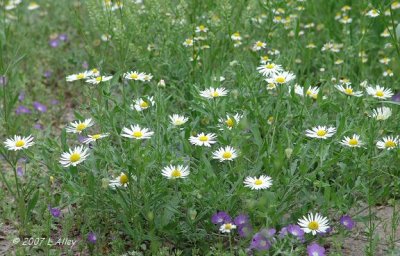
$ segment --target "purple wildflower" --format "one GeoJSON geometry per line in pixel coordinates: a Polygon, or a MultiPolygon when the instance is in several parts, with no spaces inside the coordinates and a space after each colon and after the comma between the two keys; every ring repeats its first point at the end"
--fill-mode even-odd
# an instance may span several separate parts
{"type": "Polygon", "coordinates": [[[92,232],[89,232],[87,239],[89,243],[95,244],[97,240],[96,234],[92,232]]]}
{"type": "Polygon", "coordinates": [[[51,99],[51,104],[54,105],[60,104],[59,103],[59,101],[55,99],[53,99],[52,101],[51,99]]]}
{"type": "Polygon", "coordinates": [[[240,237],[249,237],[253,230],[252,226],[250,224],[246,224],[244,225],[238,226],[238,232],[240,237]]]}
{"type": "Polygon", "coordinates": [[[30,114],[31,112],[31,110],[24,106],[20,105],[21,106],[18,106],[15,112],[17,115],[22,114],[30,114]]]}
{"type": "Polygon", "coordinates": [[[304,237],[304,232],[302,228],[300,226],[296,225],[289,225],[287,228],[287,232],[292,235],[300,239],[304,237]]]}
{"type": "Polygon", "coordinates": [[[400,92],[396,93],[398,94],[393,95],[391,100],[396,102],[400,102],[400,92]]]}
{"type": "Polygon", "coordinates": [[[82,64],[82,68],[84,69],[88,69],[89,66],[87,61],[84,61],[82,64]]]}
{"type": "Polygon", "coordinates": [[[0,76],[0,85],[4,86],[7,85],[8,80],[6,76],[0,76]]]}
{"type": "Polygon", "coordinates": [[[20,91],[18,98],[19,101],[23,101],[25,98],[25,92],[24,91],[20,91]]]}
{"type": "Polygon", "coordinates": [[[33,106],[37,111],[42,112],[42,113],[47,112],[47,107],[39,102],[35,101],[34,103],[33,101],[33,106]]]}
{"type": "Polygon", "coordinates": [[[43,125],[39,124],[41,123],[36,123],[34,126],[35,129],[39,130],[43,130],[43,125]]]}
{"type": "Polygon", "coordinates": [[[340,222],[346,229],[350,230],[354,228],[355,224],[355,223],[350,216],[346,215],[344,215],[340,218],[340,222]]]}
{"type": "Polygon", "coordinates": [[[234,220],[235,225],[239,226],[239,227],[249,223],[249,218],[248,216],[244,214],[241,214],[237,216],[234,220]]]}
{"type": "Polygon", "coordinates": [[[23,176],[24,172],[23,173],[23,168],[20,166],[18,166],[16,170],[18,176],[21,176],[19,177],[23,176]]]}
{"type": "Polygon", "coordinates": [[[45,70],[44,77],[46,78],[50,78],[52,74],[52,71],[48,70],[46,72],[45,70]]]}
{"type": "Polygon", "coordinates": [[[325,248],[321,246],[314,242],[310,245],[307,246],[307,251],[309,256],[325,256],[325,248]]]}
{"type": "Polygon", "coordinates": [[[257,251],[267,250],[271,247],[271,243],[269,239],[261,232],[258,232],[253,236],[252,241],[250,247],[252,249],[259,250],[257,251]]]}
{"type": "Polygon", "coordinates": [[[58,208],[52,208],[49,204],[48,208],[52,216],[56,218],[60,217],[61,213],[61,210],[58,208]]]}
{"type": "Polygon", "coordinates": [[[63,33],[64,34],[60,34],[58,37],[59,40],[64,41],[64,42],[68,40],[68,38],[67,34],[63,33]]]}
{"type": "Polygon", "coordinates": [[[53,48],[55,48],[59,46],[59,40],[57,39],[53,39],[49,41],[49,45],[53,48]]]}
{"type": "Polygon", "coordinates": [[[222,224],[230,222],[232,222],[232,220],[230,216],[225,212],[221,211],[216,213],[212,216],[211,221],[214,224],[222,224]]]}
{"type": "Polygon", "coordinates": [[[288,233],[288,227],[283,227],[279,232],[279,238],[281,238],[285,237],[288,233]]]}

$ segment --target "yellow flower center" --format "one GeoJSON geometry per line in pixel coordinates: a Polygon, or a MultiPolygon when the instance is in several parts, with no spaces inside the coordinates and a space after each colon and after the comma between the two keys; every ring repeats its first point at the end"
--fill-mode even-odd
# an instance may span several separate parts
{"type": "Polygon", "coordinates": [[[390,140],[389,140],[385,142],[385,147],[388,148],[392,148],[396,146],[396,143],[394,141],[390,140]]]}
{"type": "Polygon", "coordinates": [[[318,230],[319,226],[318,222],[314,221],[312,221],[308,224],[308,228],[312,230],[318,230]]]}
{"type": "Polygon", "coordinates": [[[232,229],[232,225],[230,223],[226,223],[228,224],[225,224],[225,229],[227,230],[231,230],[232,229]]]}
{"type": "Polygon", "coordinates": [[[99,72],[98,69],[94,68],[93,70],[92,68],[92,73],[96,73],[95,74],[99,72]]]}
{"type": "Polygon", "coordinates": [[[121,186],[122,185],[123,185],[127,183],[128,183],[128,176],[125,174],[121,174],[119,178],[121,186]]]}
{"type": "Polygon", "coordinates": [[[171,177],[176,178],[178,178],[182,176],[181,170],[180,172],[178,169],[174,169],[171,173],[171,177]]]}
{"type": "Polygon", "coordinates": [[[263,46],[263,42],[258,41],[256,44],[256,46],[261,47],[263,46]]]}
{"type": "Polygon", "coordinates": [[[70,160],[71,162],[75,162],[79,161],[81,157],[79,153],[73,153],[72,155],[71,153],[70,160]]]}
{"type": "Polygon", "coordinates": [[[216,91],[215,91],[211,93],[211,96],[214,97],[218,97],[219,95],[220,94],[216,91]]]}
{"type": "Polygon", "coordinates": [[[235,37],[240,37],[240,33],[238,32],[237,32],[232,35],[235,37]]]}
{"type": "Polygon", "coordinates": [[[203,142],[210,140],[208,138],[208,136],[204,135],[203,135],[199,137],[199,140],[203,142]]]}
{"type": "Polygon", "coordinates": [[[275,16],[275,20],[280,21],[282,20],[282,17],[280,16],[275,16]]]}
{"type": "Polygon", "coordinates": [[[228,118],[225,122],[228,127],[233,127],[235,122],[234,121],[232,118],[228,118]]]}
{"type": "Polygon", "coordinates": [[[269,59],[269,57],[267,56],[262,56],[262,60],[264,61],[268,61],[269,59]]]}
{"type": "Polygon", "coordinates": [[[385,117],[383,115],[379,114],[376,116],[377,121],[378,120],[384,120],[385,117]]]}
{"type": "Polygon", "coordinates": [[[100,81],[98,82],[102,81],[102,77],[100,76],[98,77],[96,77],[96,81],[100,81]]]}
{"type": "Polygon", "coordinates": [[[92,138],[92,139],[96,140],[100,138],[101,136],[101,134],[95,134],[97,135],[93,135],[92,138]]]}
{"type": "Polygon", "coordinates": [[[130,75],[130,78],[133,79],[138,79],[138,74],[134,73],[130,75]]]}
{"type": "Polygon", "coordinates": [[[322,137],[325,136],[327,133],[327,131],[325,130],[320,129],[322,130],[318,130],[316,134],[318,134],[316,135],[322,137]]]}
{"type": "Polygon", "coordinates": [[[137,131],[133,132],[132,136],[137,138],[141,138],[143,135],[144,134],[140,131],[137,131]]]}
{"type": "Polygon", "coordinates": [[[139,104],[141,108],[148,108],[149,106],[149,104],[145,101],[143,101],[139,104]]]}
{"type": "Polygon", "coordinates": [[[263,184],[263,181],[259,179],[256,179],[254,183],[255,185],[259,185],[263,184]]]}
{"type": "Polygon", "coordinates": [[[385,96],[384,95],[383,91],[379,90],[377,91],[376,92],[376,96],[381,97],[385,96]]]}
{"type": "Polygon", "coordinates": [[[271,63],[266,65],[265,64],[265,68],[269,69],[273,69],[275,66],[275,65],[271,63]]]}
{"type": "Polygon", "coordinates": [[[348,145],[356,146],[354,145],[358,145],[358,140],[354,138],[350,139],[348,143],[350,144],[348,145]]]}
{"type": "Polygon", "coordinates": [[[347,88],[343,91],[347,94],[352,95],[353,94],[353,90],[351,88],[347,88]]]}
{"type": "Polygon", "coordinates": [[[280,76],[278,77],[274,80],[278,83],[282,83],[280,84],[285,83],[286,80],[285,77],[280,76]]]}
{"type": "Polygon", "coordinates": [[[76,128],[77,131],[81,131],[85,129],[87,126],[85,123],[81,123],[77,125],[76,128]]]}
{"type": "Polygon", "coordinates": [[[77,79],[81,79],[85,78],[85,75],[83,73],[79,73],[77,76],[77,79]]]}
{"type": "Polygon", "coordinates": [[[185,42],[187,45],[191,45],[193,41],[190,39],[186,39],[185,42]]]}
{"type": "Polygon", "coordinates": [[[222,156],[224,159],[228,159],[232,157],[232,153],[228,151],[226,152],[224,152],[222,156]]]}
{"type": "Polygon", "coordinates": [[[25,141],[21,140],[19,140],[15,142],[15,146],[18,147],[23,147],[25,145],[25,141]]]}

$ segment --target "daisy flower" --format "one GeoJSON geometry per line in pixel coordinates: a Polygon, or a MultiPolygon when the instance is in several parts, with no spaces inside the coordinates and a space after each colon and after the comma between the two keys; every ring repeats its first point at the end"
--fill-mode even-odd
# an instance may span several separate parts
{"type": "Polygon", "coordinates": [[[216,135],[213,133],[203,134],[205,133],[201,133],[196,136],[190,136],[189,141],[194,145],[201,146],[205,146],[210,147],[211,145],[217,142],[215,141],[216,135]]]}
{"type": "Polygon", "coordinates": [[[332,127],[320,126],[316,126],[318,127],[315,127],[310,130],[306,130],[306,136],[308,137],[321,139],[325,139],[333,136],[336,132],[336,128],[332,127]]]}
{"type": "Polygon", "coordinates": [[[260,63],[263,64],[267,64],[270,60],[269,56],[265,55],[266,56],[262,56],[260,60],[260,63]]]}
{"type": "Polygon", "coordinates": [[[134,103],[130,106],[132,110],[134,110],[139,111],[139,112],[144,110],[154,105],[155,103],[153,99],[153,97],[147,97],[147,101],[140,98],[136,100],[134,100],[134,103]]]}
{"type": "Polygon", "coordinates": [[[125,137],[139,140],[144,139],[148,139],[155,133],[146,128],[140,128],[139,124],[134,126],[132,125],[131,124],[130,129],[126,127],[125,126],[122,130],[122,132],[121,136],[125,137]]]}
{"type": "Polygon", "coordinates": [[[127,187],[129,180],[128,176],[125,173],[121,172],[121,173],[118,177],[114,179],[109,181],[109,186],[114,189],[117,187],[127,187]]]}
{"type": "Polygon", "coordinates": [[[182,125],[188,121],[188,118],[182,115],[174,114],[169,116],[170,122],[171,124],[175,126],[179,126],[182,125]]]}
{"type": "Polygon", "coordinates": [[[346,136],[344,138],[340,143],[341,144],[344,146],[351,147],[361,147],[364,143],[360,140],[360,136],[356,134],[354,134],[351,138],[346,136]]]}
{"type": "Polygon", "coordinates": [[[231,35],[231,39],[234,41],[238,41],[242,40],[242,38],[239,32],[236,32],[231,35]]]}
{"type": "Polygon", "coordinates": [[[319,89],[320,88],[311,86],[304,92],[304,88],[296,84],[294,88],[295,93],[303,97],[306,96],[315,99],[317,99],[319,91],[319,89]]]}
{"type": "Polygon", "coordinates": [[[176,166],[170,165],[171,166],[167,166],[162,169],[162,175],[166,177],[168,179],[172,179],[185,178],[190,174],[189,167],[180,165],[176,166]]]}
{"type": "Polygon", "coordinates": [[[214,88],[210,87],[209,89],[204,90],[200,92],[200,96],[210,99],[211,99],[219,97],[226,96],[229,91],[222,87],[220,88],[214,88]]]}
{"type": "Polygon", "coordinates": [[[143,81],[146,82],[150,82],[153,77],[151,74],[149,74],[143,73],[143,81]]]}
{"type": "Polygon", "coordinates": [[[368,86],[366,89],[367,93],[375,98],[382,99],[387,99],[393,96],[393,93],[390,88],[386,88],[379,86],[381,85],[376,85],[375,88],[371,86],[368,86]]]}
{"type": "Polygon", "coordinates": [[[30,134],[28,137],[24,137],[16,135],[15,134],[14,138],[10,138],[8,139],[4,142],[5,146],[8,150],[11,150],[15,151],[25,149],[35,144],[33,141],[34,138],[30,134]]]}
{"type": "Polygon", "coordinates": [[[92,76],[94,74],[90,71],[85,71],[77,74],[73,74],[66,77],[66,81],[69,82],[75,81],[78,80],[86,79],[92,76]]]}
{"type": "Polygon", "coordinates": [[[282,66],[274,63],[269,62],[268,64],[262,65],[257,68],[258,72],[264,76],[269,77],[277,74],[282,72],[283,70],[282,66]]]}
{"type": "Polygon", "coordinates": [[[379,17],[379,13],[376,9],[373,9],[369,10],[366,14],[366,16],[373,18],[377,17],[378,15],[379,17]]]}
{"type": "Polygon", "coordinates": [[[225,233],[229,233],[234,229],[236,229],[236,225],[232,223],[225,223],[221,225],[219,229],[220,232],[225,233]]]}
{"type": "Polygon", "coordinates": [[[222,147],[213,153],[213,157],[214,159],[218,159],[220,162],[227,161],[231,161],[237,157],[237,154],[235,149],[230,146],[226,146],[225,148],[222,147]]]}
{"type": "Polygon", "coordinates": [[[315,214],[315,217],[312,213],[308,213],[308,217],[303,216],[303,219],[299,219],[298,221],[298,225],[302,228],[305,233],[313,233],[311,234],[315,235],[318,233],[324,233],[328,230],[329,226],[329,223],[326,217],[324,217],[318,213],[315,214]]]}
{"type": "Polygon", "coordinates": [[[73,149],[69,149],[69,152],[63,152],[61,155],[60,161],[59,161],[63,167],[74,166],[75,166],[85,161],[89,154],[88,153],[88,148],[82,146],[78,146],[73,149]]]}
{"type": "MultiPolygon", "coordinates": [[[[230,130],[238,123],[239,123],[243,115],[237,113],[233,116],[226,115],[226,119],[220,118],[219,120],[221,128],[222,127],[226,127],[230,130]]],[[[222,128],[221,130],[223,130],[222,128]]]]}
{"type": "Polygon", "coordinates": [[[125,79],[129,80],[133,80],[137,81],[138,80],[143,81],[144,79],[145,74],[143,73],[139,73],[136,71],[130,71],[132,72],[128,72],[123,75],[125,79]]]}
{"type": "Polygon", "coordinates": [[[87,119],[86,118],[83,122],[81,121],[77,121],[70,123],[70,125],[66,127],[66,131],[70,133],[80,133],[87,128],[93,126],[94,123],[93,123],[91,118],[87,119]]]}
{"type": "Polygon", "coordinates": [[[204,33],[208,31],[208,28],[203,25],[200,25],[196,27],[195,32],[197,33],[204,32],[204,33]]]}
{"type": "Polygon", "coordinates": [[[397,135],[396,137],[390,136],[386,136],[388,137],[383,137],[382,140],[378,141],[376,144],[376,146],[380,149],[384,149],[391,150],[397,147],[398,147],[399,143],[400,143],[399,138],[397,135]]]}
{"type": "Polygon", "coordinates": [[[265,175],[261,175],[259,178],[255,177],[246,177],[246,179],[244,181],[245,187],[248,187],[252,189],[250,190],[259,190],[266,189],[272,186],[272,181],[271,177],[265,175]]]}
{"type": "Polygon", "coordinates": [[[339,84],[335,85],[335,88],[339,90],[341,92],[345,94],[351,96],[360,97],[364,94],[363,93],[362,91],[353,91],[353,89],[350,84],[351,83],[347,83],[346,82],[345,87],[341,84],[339,84]]]}
{"type": "Polygon", "coordinates": [[[108,81],[112,79],[112,76],[96,76],[98,77],[93,77],[86,80],[87,83],[94,84],[98,84],[102,82],[108,81]]]}
{"type": "Polygon", "coordinates": [[[391,108],[387,107],[381,107],[373,110],[369,116],[376,119],[376,120],[381,121],[388,119],[392,114],[392,112],[391,108]]]}
{"type": "Polygon", "coordinates": [[[104,133],[106,134],[99,134],[89,135],[87,136],[89,137],[84,140],[83,141],[84,144],[89,144],[89,143],[97,141],[99,139],[105,138],[105,137],[109,136],[109,133],[104,133]]]}
{"type": "Polygon", "coordinates": [[[289,72],[283,71],[284,72],[279,72],[275,74],[272,74],[272,77],[265,80],[269,83],[272,83],[279,84],[279,85],[287,83],[291,81],[296,77],[294,74],[289,72]]]}
{"type": "Polygon", "coordinates": [[[193,46],[194,40],[191,38],[187,38],[189,39],[185,39],[185,41],[183,43],[184,46],[187,47],[193,46]]]}
{"type": "Polygon", "coordinates": [[[41,7],[35,2],[30,2],[27,9],[30,10],[35,10],[41,7]]]}
{"type": "Polygon", "coordinates": [[[253,45],[252,50],[254,51],[258,51],[265,48],[266,47],[266,43],[261,41],[258,41],[253,45]]]}

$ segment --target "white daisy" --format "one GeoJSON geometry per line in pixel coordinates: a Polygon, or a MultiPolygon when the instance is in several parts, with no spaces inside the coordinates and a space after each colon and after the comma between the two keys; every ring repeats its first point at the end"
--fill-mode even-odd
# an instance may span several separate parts
{"type": "Polygon", "coordinates": [[[162,169],[162,175],[169,179],[172,179],[185,178],[190,174],[189,167],[180,165],[176,166],[170,165],[171,166],[167,166],[162,169]]]}
{"type": "Polygon", "coordinates": [[[320,126],[316,126],[318,127],[315,127],[310,130],[306,130],[306,136],[308,137],[321,139],[325,139],[333,136],[336,132],[336,128],[332,127],[320,126]]]}
{"type": "Polygon", "coordinates": [[[277,74],[272,74],[271,78],[266,79],[266,80],[268,83],[283,84],[287,83],[293,80],[296,76],[292,73],[284,71],[283,72],[275,73],[277,74]]]}
{"type": "Polygon", "coordinates": [[[128,72],[124,74],[124,78],[128,80],[133,80],[138,81],[136,80],[144,81],[144,78],[145,74],[143,73],[139,73],[136,71],[132,71],[128,72]]]}
{"type": "Polygon", "coordinates": [[[231,39],[234,41],[238,41],[242,40],[242,38],[239,32],[236,32],[231,35],[231,39]]]}
{"type": "Polygon", "coordinates": [[[98,77],[93,77],[86,80],[87,83],[94,84],[98,84],[102,82],[108,81],[112,79],[112,76],[96,76],[98,77]]]}
{"type": "Polygon", "coordinates": [[[172,115],[169,116],[169,117],[171,124],[175,126],[179,126],[182,125],[188,121],[188,118],[182,115],[174,114],[172,115]]]}
{"type": "Polygon", "coordinates": [[[236,225],[235,225],[232,223],[226,223],[221,225],[219,230],[221,231],[219,232],[225,233],[229,233],[234,229],[236,229],[236,225]]]}
{"type": "Polygon", "coordinates": [[[345,87],[341,84],[339,84],[335,85],[335,88],[339,90],[341,92],[345,94],[351,96],[360,97],[364,94],[363,93],[362,91],[353,91],[353,89],[350,84],[351,83],[347,83],[346,82],[345,87]]]}
{"type": "Polygon", "coordinates": [[[5,139],[7,140],[4,142],[5,146],[8,150],[12,150],[15,151],[25,149],[35,144],[33,141],[34,138],[30,134],[28,137],[24,137],[16,135],[15,134],[14,138],[5,139]]]}
{"type": "Polygon", "coordinates": [[[93,75],[92,71],[85,71],[77,74],[73,74],[66,77],[66,81],[69,82],[70,82],[78,80],[86,79],[93,75]]]}
{"type": "Polygon", "coordinates": [[[361,147],[364,143],[360,140],[360,136],[356,134],[353,134],[353,136],[351,138],[346,136],[344,138],[340,143],[341,145],[349,147],[361,147]]]}
{"type": "Polygon", "coordinates": [[[243,115],[237,113],[233,116],[228,115],[227,114],[226,119],[220,118],[219,120],[221,129],[222,131],[224,127],[228,128],[230,130],[237,124],[238,124],[243,116],[243,115]]]}
{"type": "Polygon", "coordinates": [[[381,85],[376,85],[375,88],[371,86],[368,86],[366,89],[367,93],[372,96],[379,99],[385,99],[389,98],[393,96],[393,93],[390,88],[386,88],[379,86],[381,85]]]}
{"type": "Polygon", "coordinates": [[[266,43],[264,42],[259,41],[255,42],[255,43],[252,48],[253,51],[258,51],[265,48],[266,47],[266,43]]]}
{"type": "Polygon", "coordinates": [[[208,31],[208,28],[203,25],[199,25],[201,26],[197,26],[195,30],[196,33],[204,32],[204,33],[208,31]]]}
{"type": "Polygon", "coordinates": [[[191,38],[187,38],[189,39],[185,39],[185,41],[183,43],[184,46],[187,47],[193,46],[194,40],[191,38]]]}
{"type": "Polygon", "coordinates": [[[322,216],[318,213],[315,214],[315,217],[312,213],[308,213],[308,217],[303,216],[303,219],[298,219],[298,224],[302,229],[305,233],[312,233],[312,235],[316,235],[318,233],[325,233],[329,228],[329,222],[327,218],[322,216]]]}
{"type": "Polygon", "coordinates": [[[60,161],[59,161],[63,167],[67,167],[71,165],[74,166],[75,166],[85,161],[89,154],[88,153],[88,148],[82,146],[78,146],[73,149],[69,149],[69,152],[63,152],[61,155],[60,161]]]}
{"type": "Polygon", "coordinates": [[[121,173],[118,177],[114,179],[109,181],[109,186],[114,189],[117,187],[127,187],[128,183],[129,183],[129,179],[127,175],[125,173],[121,172],[121,173]]]}
{"type": "MultiPolygon", "coordinates": [[[[315,99],[317,99],[319,91],[319,89],[320,88],[311,86],[304,92],[304,87],[299,86],[301,85],[296,84],[294,87],[294,89],[295,93],[303,97],[306,96],[315,99]]],[[[289,88],[290,90],[290,87],[289,88]]]]}
{"type": "Polygon", "coordinates": [[[225,148],[222,147],[217,150],[218,151],[213,152],[213,157],[214,159],[218,159],[220,162],[227,161],[231,161],[236,158],[237,158],[237,154],[235,149],[230,146],[226,146],[225,148]]]}
{"type": "Polygon", "coordinates": [[[263,75],[263,76],[268,77],[275,75],[282,72],[283,70],[282,66],[274,63],[269,62],[269,63],[262,65],[258,67],[257,68],[258,72],[263,75]]]}
{"type": "Polygon", "coordinates": [[[377,17],[378,15],[379,17],[379,13],[376,9],[373,9],[369,10],[366,14],[366,16],[373,18],[377,17]]]}
{"type": "Polygon", "coordinates": [[[201,133],[196,136],[190,136],[189,140],[193,145],[210,147],[212,146],[210,145],[216,143],[216,135],[213,133],[203,134],[205,133],[201,133]]]}
{"type": "Polygon", "coordinates": [[[272,186],[272,181],[271,177],[265,175],[261,175],[259,178],[255,177],[246,177],[246,179],[244,181],[245,187],[248,187],[252,189],[253,190],[257,190],[266,189],[272,186]]]}
{"type": "Polygon", "coordinates": [[[110,135],[108,134],[110,133],[106,133],[104,134],[100,134],[88,135],[88,139],[87,137],[84,141],[83,139],[83,143],[88,144],[92,142],[94,142],[98,140],[99,139],[104,138],[110,135]]]}
{"type": "Polygon", "coordinates": [[[386,136],[388,137],[383,137],[382,140],[378,141],[376,144],[376,146],[380,149],[385,149],[390,150],[394,149],[399,146],[400,141],[398,136],[394,137],[395,136],[386,136]]]}
{"type": "Polygon", "coordinates": [[[392,114],[392,112],[391,108],[387,107],[381,107],[373,110],[369,116],[376,119],[376,120],[381,121],[388,119],[392,114]]]}
{"type": "Polygon", "coordinates": [[[93,126],[94,123],[93,123],[91,118],[87,119],[86,118],[83,122],[81,121],[77,121],[70,123],[70,125],[66,127],[66,131],[70,133],[80,133],[87,128],[93,126]]]}
{"type": "Polygon", "coordinates": [[[134,126],[132,125],[131,124],[130,129],[125,127],[122,129],[122,133],[121,136],[125,137],[139,140],[144,139],[148,139],[155,133],[146,128],[140,128],[139,124],[134,126]]]}
{"type": "Polygon", "coordinates": [[[134,103],[130,106],[132,110],[134,110],[139,111],[139,112],[144,110],[154,105],[155,103],[153,99],[153,97],[147,97],[146,101],[141,98],[134,100],[134,103]]]}
{"type": "Polygon", "coordinates": [[[220,88],[214,88],[210,87],[209,89],[204,90],[200,92],[200,96],[211,99],[218,97],[226,96],[229,91],[222,87],[220,88]]]}

